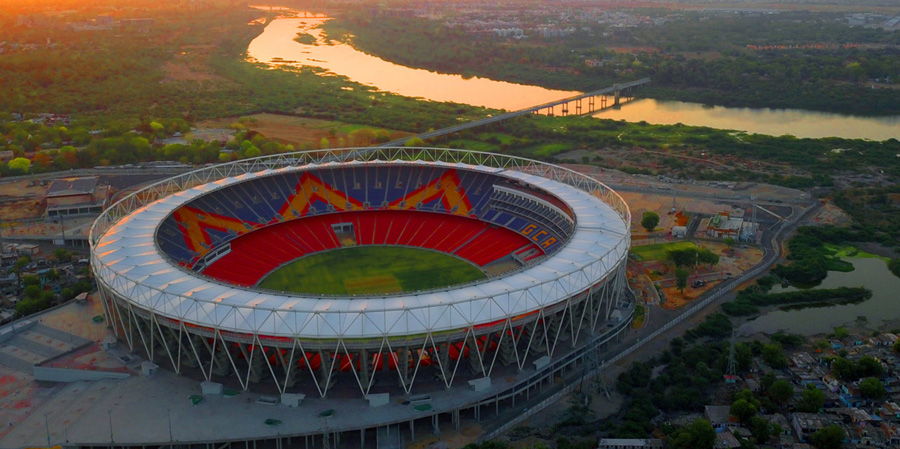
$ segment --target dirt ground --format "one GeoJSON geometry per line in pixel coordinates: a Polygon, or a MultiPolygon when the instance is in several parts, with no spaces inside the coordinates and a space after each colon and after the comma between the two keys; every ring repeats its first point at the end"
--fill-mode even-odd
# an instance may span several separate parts
{"type": "Polygon", "coordinates": [[[824,203],[824,207],[819,210],[811,219],[816,223],[822,225],[831,224],[840,226],[849,224],[852,219],[849,215],[837,206],[830,200],[826,200],[824,203]]]}
{"type": "MultiPolygon", "coordinates": [[[[351,132],[357,129],[366,128],[354,125],[349,125],[341,122],[274,114],[262,113],[245,117],[251,119],[245,123],[246,127],[262,134],[268,138],[287,144],[292,144],[296,146],[308,145],[318,149],[322,138],[328,139],[331,147],[366,145],[360,142],[354,142],[351,132]]],[[[232,117],[205,121],[199,124],[199,128],[226,128],[239,119],[232,117]]],[[[412,134],[393,130],[386,130],[392,140],[412,134]]],[[[369,128],[376,132],[379,128],[369,128]]]]}
{"type": "Polygon", "coordinates": [[[43,211],[40,205],[40,201],[46,192],[49,186],[42,186],[37,183],[30,185],[33,181],[25,180],[0,183],[0,200],[5,200],[7,203],[0,205],[0,216],[4,221],[38,218],[43,211]]]}
{"type": "MultiPolygon", "coordinates": [[[[762,250],[754,247],[748,248],[734,248],[729,250],[726,245],[718,243],[703,242],[700,246],[710,249],[721,257],[718,264],[712,267],[702,266],[697,268],[692,272],[692,276],[713,273],[731,273],[736,276],[749,269],[761,260],[764,255],[762,250]]],[[[722,280],[709,282],[704,286],[695,288],[689,284],[684,290],[683,294],[675,287],[668,287],[662,289],[666,299],[660,306],[666,309],[673,310],[684,306],[719,284],[722,280]]],[[[656,281],[660,279],[674,277],[674,273],[666,273],[657,277],[648,274],[651,280],[656,281]]]]}
{"type": "Polygon", "coordinates": [[[476,423],[470,422],[462,422],[459,432],[451,427],[447,429],[448,426],[442,426],[440,437],[435,436],[431,433],[431,429],[423,428],[420,433],[417,425],[417,439],[406,444],[407,449],[448,449],[461,448],[471,443],[475,442],[482,432],[481,426],[476,423]]]}

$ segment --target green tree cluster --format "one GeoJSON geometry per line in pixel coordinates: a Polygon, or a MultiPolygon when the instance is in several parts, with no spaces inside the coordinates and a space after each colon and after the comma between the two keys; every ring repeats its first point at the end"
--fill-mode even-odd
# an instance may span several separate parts
{"type": "Polygon", "coordinates": [[[641,222],[641,226],[648,232],[652,232],[660,222],[660,218],[658,214],[654,212],[650,211],[645,211],[642,215],[641,222]]]}
{"type": "Polygon", "coordinates": [[[806,413],[818,413],[820,409],[824,406],[825,400],[825,396],[823,392],[811,384],[807,384],[806,388],[803,391],[797,405],[797,410],[806,413]]]}

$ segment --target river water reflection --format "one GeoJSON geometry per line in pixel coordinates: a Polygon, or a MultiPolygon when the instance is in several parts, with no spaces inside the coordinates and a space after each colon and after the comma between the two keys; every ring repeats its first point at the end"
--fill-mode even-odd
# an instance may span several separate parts
{"type": "Polygon", "coordinates": [[[687,125],[739,130],[754,133],[777,135],[789,134],[798,137],[818,138],[825,137],[864,138],[875,140],[885,140],[891,138],[900,138],[900,117],[862,117],[793,109],[768,109],[712,107],[699,104],[674,101],[659,101],[651,99],[640,99],[629,103],[618,109],[608,109],[594,115],[594,117],[634,122],[643,121],[654,124],[674,124],[681,123],[687,125]]]}
{"type": "Polygon", "coordinates": [[[442,74],[401,66],[361,52],[346,44],[334,42],[326,44],[323,38],[321,29],[314,28],[329,19],[291,18],[278,18],[269,23],[262,34],[253,40],[248,47],[248,57],[261,63],[320,67],[359,83],[372,86],[381,90],[408,96],[443,102],[454,102],[499,109],[515,110],[575,95],[579,92],[554,90],[475,77],[466,79],[459,75],[442,74]],[[316,44],[304,44],[294,41],[298,33],[310,34],[316,38],[316,44]]]}
{"type": "MultiPolygon", "coordinates": [[[[856,287],[863,286],[873,291],[873,297],[863,303],[786,311],[778,310],[764,314],[740,327],[738,334],[747,335],[759,332],[772,333],[782,330],[787,332],[808,335],[832,332],[834,327],[851,323],[861,316],[866,318],[870,327],[877,327],[888,321],[900,320],[900,279],[892,274],[883,260],[872,258],[844,258],[855,266],[852,272],[829,272],[827,277],[818,288],[856,287]]],[[[771,292],[775,293],[794,289],[775,286],[771,292]]]]}
{"type": "MultiPolygon", "coordinates": [[[[398,65],[359,51],[347,44],[324,41],[322,30],[317,27],[329,19],[284,17],[272,20],[260,35],[249,43],[248,59],[271,65],[284,64],[319,67],[356,82],[401,95],[443,102],[454,102],[499,109],[515,110],[572,96],[579,92],[555,90],[475,77],[466,79],[461,75],[448,75],[398,65]],[[304,44],[294,40],[299,32],[315,37],[315,44],[304,44]]],[[[790,134],[800,137],[822,137],[831,136],[880,140],[900,137],[900,116],[881,118],[849,116],[800,110],[786,110],[710,107],[695,103],[663,102],[647,99],[631,102],[618,109],[611,109],[598,113],[595,117],[659,124],[683,124],[774,135],[790,134]]]]}

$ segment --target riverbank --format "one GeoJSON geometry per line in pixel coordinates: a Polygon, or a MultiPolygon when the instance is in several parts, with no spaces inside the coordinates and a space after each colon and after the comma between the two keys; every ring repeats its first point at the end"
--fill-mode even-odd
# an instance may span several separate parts
{"type": "Polygon", "coordinates": [[[517,83],[537,85],[558,89],[590,90],[598,83],[602,85],[648,76],[654,79],[654,85],[636,95],[652,98],[740,108],[790,108],[866,116],[900,116],[900,90],[874,87],[880,83],[862,76],[868,69],[879,70],[877,64],[892,64],[897,55],[892,46],[836,47],[829,52],[796,50],[789,54],[736,47],[734,41],[752,43],[771,39],[832,41],[838,35],[845,39],[851,35],[863,42],[894,41],[889,33],[863,33],[835,23],[831,17],[806,12],[778,15],[720,17],[699,19],[696,13],[677,18],[665,16],[665,22],[651,27],[630,27],[613,31],[598,23],[584,23],[581,32],[564,39],[543,38],[526,29],[526,38],[515,39],[499,37],[492,33],[469,33],[464,26],[453,25],[443,18],[421,16],[412,21],[405,17],[381,15],[374,20],[369,13],[349,13],[325,24],[329,37],[398,64],[443,73],[464,73],[517,83]],[[653,48],[615,51],[638,40],[653,48]],[[849,58],[856,61],[851,75],[844,61],[849,58]],[[688,39],[687,35],[704,35],[705,39],[688,39]],[[865,59],[856,55],[865,50],[865,59]],[[430,42],[442,42],[435,48],[430,42]]]}

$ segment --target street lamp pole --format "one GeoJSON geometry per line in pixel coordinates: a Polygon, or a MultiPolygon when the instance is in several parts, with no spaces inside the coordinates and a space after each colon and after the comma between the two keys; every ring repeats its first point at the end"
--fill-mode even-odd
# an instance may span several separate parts
{"type": "Polygon", "coordinates": [[[109,424],[110,438],[110,442],[113,443],[114,443],[113,429],[112,424],[111,414],[111,410],[108,410],[109,424]]]}
{"type": "Polygon", "coordinates": [[[48,447],[51,443],[51,441],[49,431],[49,425],[48,414],[44,412],[45,421],[45,425],[47,441],[48,447]]]}

